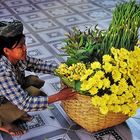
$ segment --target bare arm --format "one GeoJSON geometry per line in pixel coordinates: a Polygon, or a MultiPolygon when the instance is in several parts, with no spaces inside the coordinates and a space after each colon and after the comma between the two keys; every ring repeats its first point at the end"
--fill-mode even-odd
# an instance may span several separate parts
{"type": "Polygon", "coordinates": [[[48,96],[48,104],[52,103],[57,101],[64,100],[72,98],[75,94],[74,90],[73,92],[72,89],[68,88],[65,88],[61,90],[61,91],[54,95],[48,96]]]}

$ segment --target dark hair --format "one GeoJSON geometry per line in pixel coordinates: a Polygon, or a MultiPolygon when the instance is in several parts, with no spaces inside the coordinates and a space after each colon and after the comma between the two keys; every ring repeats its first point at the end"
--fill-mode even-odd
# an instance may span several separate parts
{"type": "Polygon", "coordinates": [[[17,46],[20,41],[24,36],[25,38],[25,35],[21,34],[13,37],[6,37],[0,36],[0,56],[3,55],[4,55],[3,49],[6,48],[7,48],[11,49],[15,43],[16,45],[17,46]]]}

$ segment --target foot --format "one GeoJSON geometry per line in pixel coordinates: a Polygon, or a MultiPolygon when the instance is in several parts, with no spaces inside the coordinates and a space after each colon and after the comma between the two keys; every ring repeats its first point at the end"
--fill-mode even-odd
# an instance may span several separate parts
{"type": "Polygon", "coordinates": [[[19,118],[21,120],[27,122],[29,122],[34,118],[28,114],[25,114],[19,118]]]}
{"type": "Polygon", "coordinates": [[[20,136],[24,134],[25,132],[26,134],[26,129],[25,131],[22,127],[21,129],[20,127],[15,125],[11,123],[3,123],[1,127],[0,126],[0,130],[9,134],[12,136],[20,136]]]}

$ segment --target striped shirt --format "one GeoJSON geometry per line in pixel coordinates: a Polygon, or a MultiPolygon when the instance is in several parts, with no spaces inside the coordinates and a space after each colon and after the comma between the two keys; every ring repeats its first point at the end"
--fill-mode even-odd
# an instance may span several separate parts
{"type": "Polygon", "coordinates": [[[37,97],[33,96],[29,96],[27,92],[23,89],[19,81],[20,80],[22,80],[25,76],[25,70],[38,73],[54,74],[54,69],[58,67],[57,66],[56,64],[49,63],[48,61],[44,61],[40,59],[32,58],[27,56],[27,60],[26,62],[20,61],[15,65],[17,66],[12,65],[8,59],[4,56],[1,56],[0,59],[0,101],[1,101],[5,98],[9,100],[10,102],[14,104],[21,110],[23,110],[27,112],[30,111],[38,111],[47,108],[48,104],[48,98],[44,96],[39,96],[37,97]],[[16,69],[17,67],[20,71],[20,75],[17,71],[16,69]]]}

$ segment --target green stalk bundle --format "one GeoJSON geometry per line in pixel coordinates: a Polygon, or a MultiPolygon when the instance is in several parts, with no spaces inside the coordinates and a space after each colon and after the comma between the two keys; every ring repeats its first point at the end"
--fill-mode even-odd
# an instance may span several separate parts
{"type": "Polygon", "coordinates": [[[110,53],[110,49],[111,47],[120,48],[124,48],[128,50],[133,50],[136,43],[137,43],[138,39],[138,29],[140,26],[140,5],[139,5],[134,1],[129,1],[131,2],[126,2],[122,4],[117,5],[114,11],[113,12],[113,17],[111,23],[104,39],[103,40],[102,44],[103,54],[107,54],[110,53]]]}

